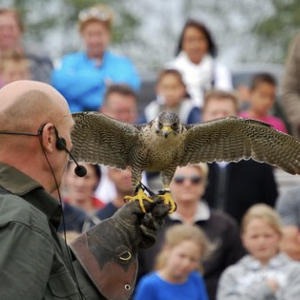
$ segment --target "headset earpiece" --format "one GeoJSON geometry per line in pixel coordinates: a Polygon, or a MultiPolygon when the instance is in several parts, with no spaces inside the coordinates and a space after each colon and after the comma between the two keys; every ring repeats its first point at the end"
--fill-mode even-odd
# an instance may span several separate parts
{"type": "Polygon", "coordinates": [[[60,137],[58,137],[56,143],[56,148],[59,150],[65,150],[66,148],[66,140],[64,138],[60,137]]]}
{"type": "Polygon", "coordinates": [[[57,141],[56,139],[56,148],[61,151],[64,150],[66,150],[66,140],[64,138],[60,137],[59,136],[58,132],[56,128],[54,128],[57,141]]]}

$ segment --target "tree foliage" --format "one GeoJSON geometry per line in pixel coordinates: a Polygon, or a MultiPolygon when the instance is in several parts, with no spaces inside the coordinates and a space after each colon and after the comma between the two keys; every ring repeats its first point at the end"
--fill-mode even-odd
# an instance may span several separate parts
{"type": "Polygon", "coordinates": [[[292,37],[300,28],[300,0],[270,0],[272,7],[272,13],[253,26],[253,31],[257,38],[257,47],[258,53],[264,60],[282,62],[286,56],[287,49],[292,37]]]}

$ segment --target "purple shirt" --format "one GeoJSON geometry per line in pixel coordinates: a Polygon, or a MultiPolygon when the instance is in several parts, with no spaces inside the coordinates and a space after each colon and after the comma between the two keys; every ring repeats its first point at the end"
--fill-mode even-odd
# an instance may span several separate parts
{"type": "Polygon", "coordinates": [[[270,115],[266,115],[262,117],[258,118],[254,118],[250,116],[248,111],[245,110],[241,112],[238,115],[244,118],[255,119],[261,121],[262,121],[271,125],[276,129],[282,132],[287,133],[288,133],[287,129],[284,123],[280,118],[270,115]]]}

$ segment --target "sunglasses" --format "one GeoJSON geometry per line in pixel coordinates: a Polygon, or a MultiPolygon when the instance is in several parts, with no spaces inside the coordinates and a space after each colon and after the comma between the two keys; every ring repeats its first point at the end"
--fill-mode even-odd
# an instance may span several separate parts
{"type": "Polygon", "coordinates": [[[98,19],[98,20],[102,21],[106,21],[110,20],[111,16],[106,12],[96,7],[91,7],[93,8],[88,8],[83,10],[80,12],[78,17],[81,22],[84,22],[92,18],[98,19]]]}
{"type": "Polygon", "coordinates": [[[174,182],[178,184],[182,184],[185,180],[189,179],[191,183],[195,185],[201,183],[203,180],[203,178],[199,176],[195,175],[189,176],[178,175],[173,178],[174,182]]]}

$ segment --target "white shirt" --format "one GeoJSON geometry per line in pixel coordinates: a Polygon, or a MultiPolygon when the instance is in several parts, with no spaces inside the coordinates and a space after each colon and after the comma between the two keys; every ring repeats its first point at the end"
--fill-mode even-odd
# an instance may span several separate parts
{"type": "Polygon", "coordinates": [[[204,56],[199,64],[195,64],[191,62],[186,53],[182,51],[174,60],[166,64],[166,68],[174,68],[181,72],[184,81],[187,87],[188,92],[190,95],[196,106],[201,107],[203,106],[203,98],[204,92],[212,89],[213,88],[228,91],[233,89],[232,80],[230,72],[226,67],[222,65],[217,62],[209,55],[204,56]],[[212,81],[214,81],[214,86],[212,86],[212,81]]]}

